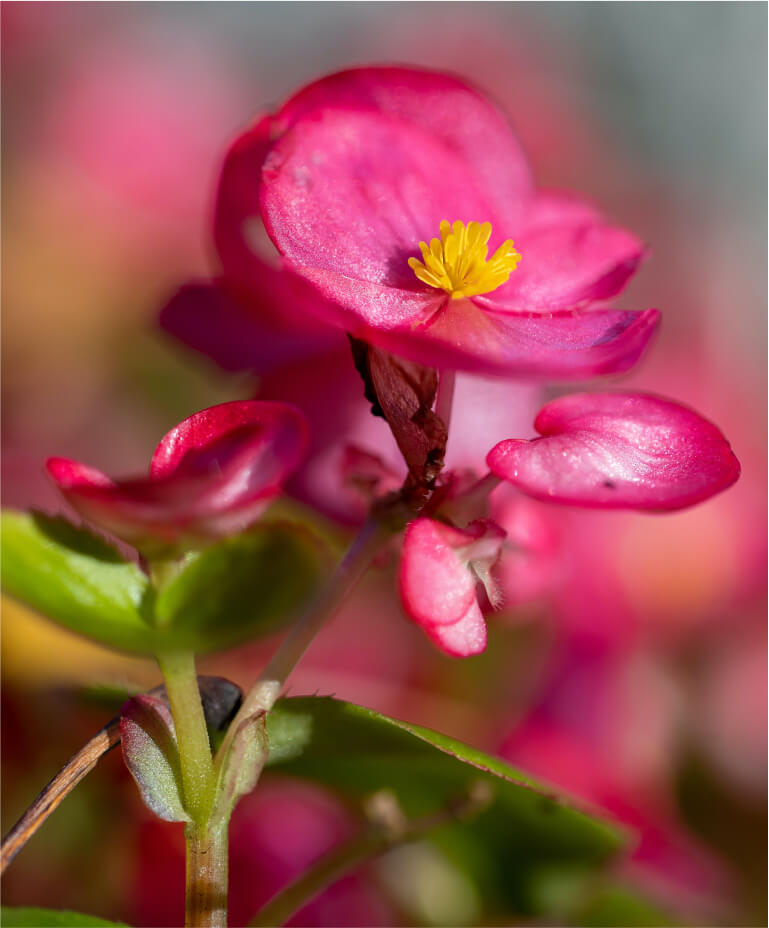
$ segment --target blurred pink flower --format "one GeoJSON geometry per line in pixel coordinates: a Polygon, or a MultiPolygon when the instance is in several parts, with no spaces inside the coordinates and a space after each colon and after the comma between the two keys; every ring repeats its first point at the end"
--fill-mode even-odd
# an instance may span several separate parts
{"type": "Polygon", "coordinates": [[[47,470],[68,502],[85,518],[141,550],[145,556],[155,556],[192,547],[246,528],[260,515],[303,456],[308,440],[306,421],[298,410],[286,404],[245,401],[223,404],[200,411],[176,426],[162,439],[153,456],[148,477],[115,482],[102,473],[79,462],[61,458],[50,458],[47,470]]]}

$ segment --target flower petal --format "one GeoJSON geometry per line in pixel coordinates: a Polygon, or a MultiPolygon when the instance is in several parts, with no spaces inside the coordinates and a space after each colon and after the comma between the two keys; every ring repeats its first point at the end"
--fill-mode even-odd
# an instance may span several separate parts
{"type": "Polygon", "coordinates": [[[467,611],[458,622],[448,625],[435,625],[425,628],[426,633],[436,646],[451,656],[458,657],[467,657],[477,655],[485,650],[487,642],[487,634],[486,623],[477,601],[474,599],[467,611]]]}
{"type": "Polygon", "coordinates": [[[408,615],[418,624],[427,629],[437,625],[448,625],[460,621],[476,600],[475,589],[477,580],[468,568],[467,559],[456,553],[475,540],[474,536],[434,520],[423,518],[413,522],[407,527],[404,538],[399,577],[401,600],[408,615]]]}
{"type": "Polygon", "coordinates": [[[204,410],[188,418],[165,436],[153,456],[150,477],[113,482],[98,472],[65,458],[48,461],[48,471],[69,503],[84,517],[151,556],[179,547],[189,547],[244,529],[257,518],[301,459],[308,440],[305,418],[294,408],[281,403],[233,402],[204,410]]]}
{"type": "Polygon", "coordinates": [[[305,317],[302,326],[304,338],[324,340],[325,327],[314,320],[314,306],[321,300],[316,291],[301,278],[284,268],[282,260],[274,245],[267,235],[260,213],[260,193],[263,163],[272,143],[273,128],[270,117],[263,117],[238,138],[228,151],[218,185],[214,221],[214,240],[222,266],[224,278],[231,297],[245,304],[250,312],[269,330],[290,330],[297,312],[305,317]]]}
{"type": "Polygon", "coordinates": [[[524,227],[515,239],[516,249],[524,256],[508,282],[487,296],[476,297],[479,305],[500,311],[553,311],[580,306],[592,301],[605,300],[617,294],[640,265],[645,253],[644,245],[638,238],[623,228],[609,225],[590,206],[570,197],[556,197],[551,194],[537,199],[524,227]]]}
{"type": "Polygon", "coordinates": [[[389,332],[369,331],[368,340],[392,352],[420,362],[490,375],[553,380],[583,379],[602,374],[624,371],[636,363],[654,333],[659,320],[659,312],[653,309],[637,312],[612,309],[548,314],[506,314],[485,312],[472,301],[450,300],[429,325],[413,329],[401,329],[389,332]]]}
{"type": "Polygon", "coordinates": [[[537,499],[597,508],[630,508],[644,510],[674,510],[698,503],[731,485],[739,477],[739,464],[719,429],[695,412],[668,400],[644,394],[580,394],[563,397],[543,407],[534,424],[543,437],[532,441],[514,440],[503,441],[490,452],[487,459],[491,471],[537,499]]]}
{"type": "MultiPolygon", "coordinates": [[[[507,238],[517,226],[522,211],[532,193],[531,173],[525,156],[505,116],[488,100],[467,84],[453,76],[432,71],[400,67],[371,67],[346,70],[327,76],[305,87],[285,103],[274,119],[276,131],[284,131],[303,118],[312,118],[320,111],[331,109],[370,112],[393,117],[424,130],[472,166],[476,181],[489,200],[497,203],[500,219],[509,230],[501,235],[507,238]]],[[[429,233],[437,235],[437,227],[429,233]]]]}
{"type": "MultiPolygon", "coordinates": [[[[289,329],[274,319],[254,293],[249,302],[237,299],[223,281],[200,281],[183,285],[171,298],[160,313],[159,321],[162,328],[189,347],[207,356],[226,371],[253,371],[262,375],[287,362],[314,357],[340,340],[340,333],[323,326],[313,326],[313,318],[298,332],[295,326],[289,329]]],[[[286,298],[280,305],[290,305],[290,294],[287,287],[286,298]]]]}
{"type": "Polygon", "coordinates": [[[285,403],[252,401],[236,401],[207,408],[185,419],[162,438],[151,460],[150,473],[154,479],[180,474],[195,476],[200,474],[222,476],[237,462],[242,465],[249,459],[248,476],[242,482],[253,487],[278,486],[298,464],[305,452],[309,438],[306,420],[299,410],[285,403]]]}
{"type": "Polygon", "coordinates": [[[442,220],[490,221],[494,230],[488,247],[493,252],[504,241],[504,224],[498,217],[499,197],[480,189],[474,166],[435,136],[402,120],[374,113],[326,110],[298,122],[272,147],[263,167],[262,214],[266,229],[282,255],[296,266],[323,269],[375,284],[422,292],[432,290],[419,282],[408,264],[408,259],[419,255],[419,241],[428,242],[437,235],[442,220]]]}

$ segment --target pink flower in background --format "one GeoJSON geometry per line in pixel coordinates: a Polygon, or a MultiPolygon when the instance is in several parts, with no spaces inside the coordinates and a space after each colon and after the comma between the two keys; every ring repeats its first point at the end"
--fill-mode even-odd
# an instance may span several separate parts
{"type": "MultiPolygon", "coordinates": [[[[506,121],[493,105],[457,78],[404,68],[371,68],[343,72],[313,83],[237,140],[228,155],[219,192],[215,236],[227,286],[264,313],[283,300],[282,321],[319,319],[402,356],[429,364],[496,374],[571,378],[626,369],[636,361],[656,327],[657,311],[638,313],[584,307],[617,294],[638,266],[645,249],[632,234],[606,224],[592,207],[563,194],[535,194],[526,160],[506,121]],[[279,273],[264,249],[262,221],[283,259],[279,273]]],[[[163,324],[193,343],[195,332],[185,334],[182,314],[166,310],[163,324]]]]}
{"type": "Polygon", "coordinates": [[[153,456],[148,477],[115,482],[101,472],[78,462],[62,458],[50,458],[47,470],[68,502],[86,519],[151,556],[199,545],[243,529],[258,518],[304,455],[309,433],[302,413],[287,404],[243,401],[222,404],[199,412],[181,422],[162,439],[153,456]]]}
{"type": "Polygon", "coordinates": [[[534,423],[542,437],[528,441],[516,439],[500,442],[486,458],[492,472],[535,498],[560,503],[601,508],[624,508],[658,511],[680,509],[702,501],[734,484],[740,473],[739,463],[721,432],[697,413],[668,400],[644,394],[576,394],[560,398],[543,407],[534,423]]]}

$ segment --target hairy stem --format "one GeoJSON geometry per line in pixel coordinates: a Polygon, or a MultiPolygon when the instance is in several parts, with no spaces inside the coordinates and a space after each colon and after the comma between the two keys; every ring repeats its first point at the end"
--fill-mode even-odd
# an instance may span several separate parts
{"type": "Polygon", "coordinates": [[[225,758],[234,733],[242,722],[260,711],[266,712],[271,709],[289,675],[324,624],[334,616],[362,576],[374,557],[391,534],[391,529],[372,517],[363,527],[351,545],[328,584],[288,633],[279,648],[246,697],[217,754],[217,765],[225,758]]]}
{"type": "Polygon", "coordinates": [[[198,684],[193,653],[188,652],[167,652],[156,655],[163,674],[175,728],[180,760],[184,807],[195,823],[204,822],[211,808],[215,784],[211,749],[198,684]]]}
{"type": "Polygon", "coordinates": [[[226,822],[215,825],[200,825],[193,822],[185,827],[186,853],[186,891],[185,928],[226,928],[227,921],[228,867],[228,827],[226,822]]]}

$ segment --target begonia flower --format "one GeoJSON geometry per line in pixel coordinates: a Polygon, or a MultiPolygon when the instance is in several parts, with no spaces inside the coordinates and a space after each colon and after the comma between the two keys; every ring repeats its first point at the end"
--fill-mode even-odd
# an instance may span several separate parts
{"type": "Polygon", "coordinates": [[[490,520],[475,520],[463,530],[428,518],[419,518],[406,527],[399,576],[401,601],[410,618],[419,625],[440,649],[453,656],[469,656],[483,652],[486,646],[486,624],[475,593],[479,582],[484,586],[491,602],[497,597],[490,571],[499,556],[506,532],[490,520]]]}
{"type": "Polygon", "coordinates": [[[51,458],[47,463],[48,472],[68,502],[84,518],[139,549],[145,556],[155,557],[198,546],[244,529],[258,518],[303,457],[308,441],[308,429],[302,413],[288,404],[238,400],[205,409],[184,420],[163,437],[152,457],[149,476],[117,481],[82,463],[64,458],[51,458]]]}
{"type": "Polygon", "coordinates": [[[658,313],[585,308],[617,294],[640,263],[645,249],[632,234],[606,223],[593,208],[567,195],[535,192],[526,160],[507,122],[493,104],[455,77],[407,68],[363,68],[332,75],[306,87],[236,141],[228,157],[219,192],[215,238],[226,278],[253,294],[261,292],[273,306],[276,285],[284,296],[283,316],[303,321],[316,317],[363,340],[420,363],[498,375],[577,378],[626,369],[636,361],[657,325],[658,313]],[[281,278],[264,258],[261,222],[283,258],[281,278]]]}
{"type": "Polygon", "coordinates": [[[528,495],[552,502],[599,508],[618,508],[657,511],[675,510],[693,505],[729,487],[739,477],[740,465],[723,435],[714,425],[688,408],[649,394],[579,394],[564,396],[544,406],[533,424],[542,437],[529,440],[512,439],[501,442],[490,451],[487,462],[492,473],[509,482],[528,495]]]}

